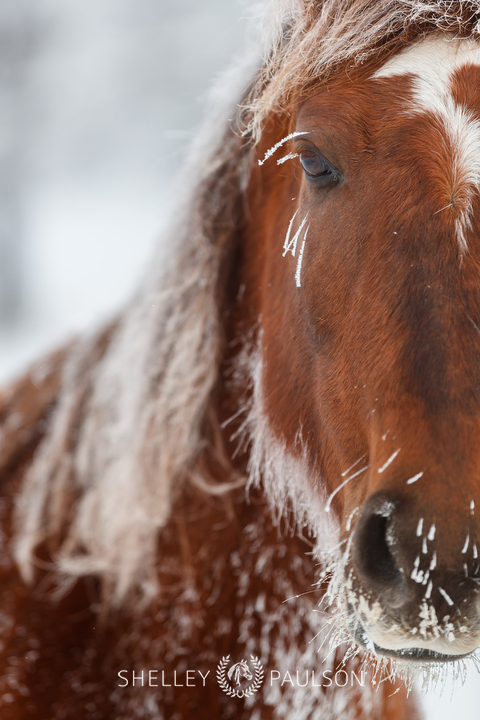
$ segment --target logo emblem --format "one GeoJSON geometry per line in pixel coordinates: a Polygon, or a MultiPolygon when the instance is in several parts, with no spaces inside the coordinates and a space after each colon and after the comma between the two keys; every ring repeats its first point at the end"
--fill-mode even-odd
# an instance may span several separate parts
{"type": "Polygon", "coordinates": [[[218,683],[221,689],[230,696],[239,698],[251,696],[260,688],[264,678],[264,670],[262,665],[258,658],[250,655],[251,660],[250,664],[244,659],[230,666],[230,654],[223,657],[217,668],[216,674],[218,683]]]}

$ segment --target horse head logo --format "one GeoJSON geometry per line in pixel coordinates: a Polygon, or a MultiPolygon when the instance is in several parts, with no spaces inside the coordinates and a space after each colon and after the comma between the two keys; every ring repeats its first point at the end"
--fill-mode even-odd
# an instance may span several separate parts
{"type": "Polygon", "coordinates": [[[232,680],[232,676],[234,677],[234,681],[237,686],[241,684],[241,679],[244,678],[249,682],[252,678],[252,674],[250,670],[246,661],[244,659],[232,665],[228,672],[228,676],[229,680],[232,680]]]}
{"type": "Polygon", "coordinates": [[[234,664],[228,669],[230,662],[230,655],[223,657],[216,670],[217,681],[220,687],[225,693],[231,697],[247,697],[251,696],[258,691],[261,686],[264,679],[264,669],[258,657],[250,655],[252,672],[245,658],[234,664]]]}

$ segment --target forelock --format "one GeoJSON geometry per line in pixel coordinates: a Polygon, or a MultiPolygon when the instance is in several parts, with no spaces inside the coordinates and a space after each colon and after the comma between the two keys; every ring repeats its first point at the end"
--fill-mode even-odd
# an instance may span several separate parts
{"type": "Polygon", "coordinates": [[[263,68],[258,75],[249,100],[245,105],[247,131],[258,141],[266,117],[273,112],[291,114],[296,99],[314,86],[325,84],[340,74],[348,78],[355,70],[376,64],[380,65],[408,45],[429,34],[447,33],[455,37],[478,37],[480,30],[480,4],[479,0],[368,0],[273,0],[267,7],[263,68]]]}

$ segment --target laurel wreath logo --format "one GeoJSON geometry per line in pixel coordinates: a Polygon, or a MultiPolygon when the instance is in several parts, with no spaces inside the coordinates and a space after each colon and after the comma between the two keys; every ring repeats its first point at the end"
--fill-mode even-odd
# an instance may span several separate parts
{"type": "MultiPolygon", "coordinates": [[[[235,689],[229,684],[225,676],[227,668],[230,662],[230,655],[222,657],[221,663],[218,664],[216,672],[217,680],[220,687],[225,693],[231,697],[239,697],[239,698],[252,696],[261,687],[264,677],[264,670],[259,658],[250,654],[251,663],[255,669],[255,675],[252,685],[244,689],[235,689]]],[[[243,659],[241,662],[245,662],[243,659]]]]}

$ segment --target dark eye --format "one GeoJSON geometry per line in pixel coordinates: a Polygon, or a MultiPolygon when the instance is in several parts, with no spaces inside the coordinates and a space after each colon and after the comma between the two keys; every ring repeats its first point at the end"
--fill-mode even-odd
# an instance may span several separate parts
{"type": "Polygon", "coordinates": [[[307,178],[320,181],[326,184],[337,182],[339,179],[339,174],[328,161],[316,152],[309,150],[303,150],[300,154],[300,161],[307,178]]]}

